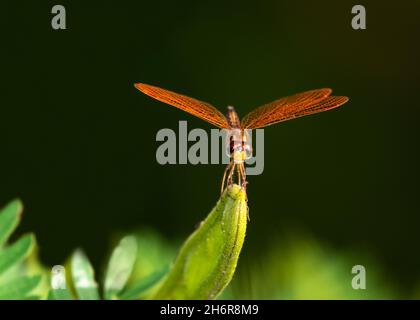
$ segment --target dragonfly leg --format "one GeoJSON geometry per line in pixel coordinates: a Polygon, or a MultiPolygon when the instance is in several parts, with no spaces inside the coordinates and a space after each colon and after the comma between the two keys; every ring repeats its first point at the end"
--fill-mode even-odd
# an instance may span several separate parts
{"type": "Polygon", "coordinates": [[[221,186],[221,194],[223,193],[226,179],[227,172],[228,172],[232,164],[232,162],[230,162],[226,167],[224,171],[224,173],[221,186]]]}
{"type": "Polygon", "coordinates": [[[236,165],[237,164],[233,162],[228,176],[228,180],[227,185],[229,186],[233,184],[233,178],[235,171],[236,165]]]}
{"type": "Polygon", "coordinates": [[[244,165],[241,165],[240,167],[239,165],[240,173],[243,183],[242,181],[242,187],[245,187],[246,188],[247,183],[246,178],[246,174],[244,165]]]}
{"type": "Polygon", "coordinates": [[[242,176],[241,167],[240,169],[241,165],[239,165],[238,164],[237,168],[236,172],[237,170],[238,181],[238,185],[241,186],[242,186],[242,176]]]}

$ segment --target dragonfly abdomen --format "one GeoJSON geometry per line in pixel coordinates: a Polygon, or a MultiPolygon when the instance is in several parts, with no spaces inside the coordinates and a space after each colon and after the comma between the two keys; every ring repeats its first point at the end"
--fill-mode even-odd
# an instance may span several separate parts
{"type": "Polygon", "coordinates": [[[240,121],[240,120],[233,106],[228,106],[227,109],[226,118],[229,125],[231,129],[237,129],[241,128],[240,121]]]}

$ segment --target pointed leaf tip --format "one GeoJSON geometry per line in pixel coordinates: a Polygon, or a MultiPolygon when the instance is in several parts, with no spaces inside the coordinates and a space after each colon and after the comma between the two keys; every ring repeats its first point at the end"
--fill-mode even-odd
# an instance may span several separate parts
{"type": "Polygon", "coordinates": [[[4,208],[0,210],[0,248],[5,243],[16,228],[20,221],[23,210],[23,204],[19,199],[15,199],[8,203],[4,208]]]}
{"type": "Polygon", "coordinates": [[[114,250],[111,256],[108,266],[105,278],[105,298],[110,299],[114,298],[118,293],[122,291],[128,280],[130,276],[134,266],[137,256],[137,239],[133,236],[126,236],[121,240],[119,244],[114,250]]]}
{"type": "Polygon", "coordinates": [[[244,240],[246,231],[248,210],[247,206],[245,189],[237,185],[232,185],[222,195],[215,207],[200,225],[183,244],[171,270],[151,296],[152,299],[215,299],[229,283],[233,276],[244,240]]]}

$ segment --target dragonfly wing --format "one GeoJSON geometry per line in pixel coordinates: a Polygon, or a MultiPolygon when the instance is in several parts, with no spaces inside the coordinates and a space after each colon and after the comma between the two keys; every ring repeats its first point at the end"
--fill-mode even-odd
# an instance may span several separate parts
{"type": "Polygon", "coordinates": [[[140,83],[136,83],[135,86],[136,88],[145,94],[155,99],[165,103],[173,106],[193,115],[206,121],[220,128],[227,128],[229,127],[225,116],[221,112],[211,105],[205,102],[200,101],[190,97],[186,96],[153,86],[145,84],[140,83]]]}
{"type": "Polygon", "coordinates": [[[241,124],[242,128],[253,129],[260,128],[291,119],[324,111],[335,108],[347,102],[349,98],[342,96],[330,96],[332,90],[328,88],[324,88],[322,89],[312,90],[279,99],[270,103],[264,105],[252,111],[242,119],[241,124]]]}

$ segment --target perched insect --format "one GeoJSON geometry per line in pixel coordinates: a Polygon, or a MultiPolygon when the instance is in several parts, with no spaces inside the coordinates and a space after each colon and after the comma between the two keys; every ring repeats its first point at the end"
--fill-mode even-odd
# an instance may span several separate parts
{"type": "Polygon", "coordinates": [[[246,177],[244,161],[252,156],[252,148],[248,134],[246,129],[255,129],[265,127],[280,122],[332,109],[340,106],[348,101],[348,97],[342,96],[330,96],[332,90],[328,88],[318,89],[304,92],[282,98],[261,106],[250,112],[241,120],[240,120],[233,106],[228,106],[226,116],[210,104],[186,96],[153,86],[140,83],[136,83],[135,87],[145,94],[155,99],[178,108],[208,122],[220,128],[229,130],[233,134],[230,134],[227,146],[231,160],[224,172],[221,189],[223,193],[226,180],[229,187],[233,182],[235,171],[237,176],[239,185],[246,186],[246,177]]]}

